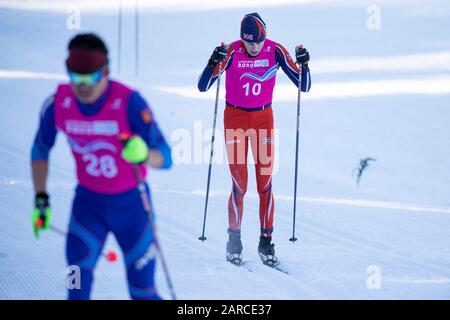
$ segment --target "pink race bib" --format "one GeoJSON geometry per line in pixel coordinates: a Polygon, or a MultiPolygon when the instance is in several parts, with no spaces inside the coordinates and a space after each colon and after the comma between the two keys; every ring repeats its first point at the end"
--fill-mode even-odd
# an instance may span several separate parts
{"type": "Polygon", "coordinates": [[[229,103],[246,108],[253,108],[263,106],[272,102],[273,90],[275,85],[276,73],[279,67],[275,59],[275,47],[276,43],[268,39],[266,39],[260,53],[257,57],[249,57],[246,53],[244,45],[241,40],[235,41],[231,45],[234,50],[233,60],[231,65],[226,72],[226,99],[229,103]]]}
{"type": "MultiPolygon", "coordinates": [[[[122,144],[117,137],[120,132],[130,132],[127,107],[130,94],[132,90],[117,82],[110,81],[109,93],[103,106],[97,114],[87,116],[82,114],[78,107],[76,98],[69,84],[63,84],[58,87],[55,97],[55,123],[57,128],[66,134],[76,162],[78,180],[80,185],[97,193],[114,194],[125,192],[136,187],[137,183],[132,166],[121,157],[122,144]]],[[[141,165],[140,170],[145,178],[146,170],[145,166],[141,165]]]]}

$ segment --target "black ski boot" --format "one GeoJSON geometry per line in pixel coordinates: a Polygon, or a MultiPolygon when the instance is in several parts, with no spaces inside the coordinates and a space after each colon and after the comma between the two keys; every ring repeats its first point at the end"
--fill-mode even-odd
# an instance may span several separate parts
{"type": "Polygon", "coordinates": [[[268,266],[274,266],[278,263],[278,259],[275,255],[274,244],[271,244],[271,237],[265,237],[261,236],[258,248],[258,252],[261,259],[263,263],[264,264],[268,266]]]}
{"type": "Polygon", "coordinates": [[[226,251],[226,260],[234,264],[239,266],[241,264],[242,260],[242,251],[243,247],[242,246],[240,230],[235,231],[229,230],[228,229],[229,237],[229,241],[227,242],[226,251]]]}

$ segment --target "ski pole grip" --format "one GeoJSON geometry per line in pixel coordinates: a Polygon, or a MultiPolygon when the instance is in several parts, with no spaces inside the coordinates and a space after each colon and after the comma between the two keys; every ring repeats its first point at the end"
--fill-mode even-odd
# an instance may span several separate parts
{"type": "MultiPolygon", "coordinates": [[[[301,42],[297,47],[297,48],[302,49],[304,48],[304,46],[301,42]]],[[[301,67],[303,66],[299,64],[299,67],[301,67]]],[[[296,63],[298,64],[297,61],[296,63]]]]}
{"type": "Polygon", "coordinates": [[[229,45],[230,44],[226,44],[226,43],[222,41],[221,44],[221,46],[226,48],[228,51],[229,45]]]}

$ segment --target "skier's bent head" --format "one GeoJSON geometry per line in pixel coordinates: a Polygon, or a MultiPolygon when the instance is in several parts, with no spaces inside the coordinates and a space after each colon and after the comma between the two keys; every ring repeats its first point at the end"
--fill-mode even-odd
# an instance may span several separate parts
{"type": "Polygon", "coordinates": [[[242,18],[241,25],[240,36],[243,41],[248,54],[252,56],[257,56],[261,50],[263,45],[266,38],[266,27],[265,23],[259,14],[255,12],[247,14],[242,18]]]}
{"type": "Polygon", "coordinates": [[[70,40],[68,47],[68,56],[66,60],[66,66],[73,90],[78,99],[83,103],[90,104],[95,102],[107,88],[109,72],[108,61],[108,51],[106,46],[100,37],[92,33],[86,33],[77,35],[70,40]]]}

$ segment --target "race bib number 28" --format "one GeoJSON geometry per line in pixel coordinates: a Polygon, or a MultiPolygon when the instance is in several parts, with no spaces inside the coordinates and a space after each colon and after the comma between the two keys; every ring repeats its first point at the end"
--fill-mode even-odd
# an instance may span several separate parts
{"type": "Polygon", "coordinates": [[[118,169],[114,157],[110,155],[105,155],[98,157],[93,154],[84,154],[82,158],[83,162],[88,162],[86,165],[86,172],[90,175],[96,177],[103,176],[107,178],[113,178],[118,174],[118,169]]]}

